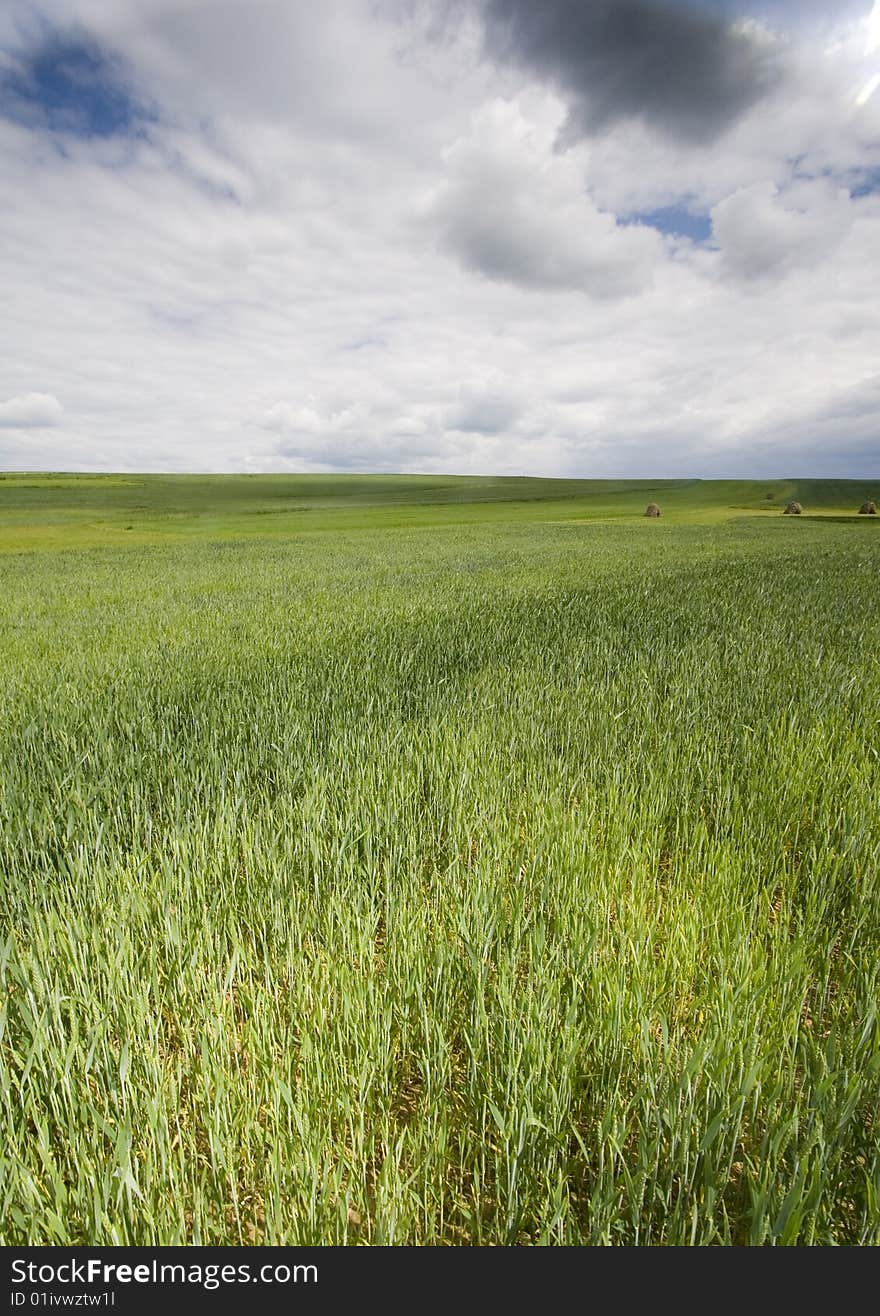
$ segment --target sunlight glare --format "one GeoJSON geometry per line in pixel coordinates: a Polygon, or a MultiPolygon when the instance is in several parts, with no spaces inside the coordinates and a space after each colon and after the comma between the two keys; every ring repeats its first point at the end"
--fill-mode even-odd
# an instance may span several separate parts
{"type": "MultiPolygon", "coordinates": [[[[875,0],[867,21],[865,54],[866,58],[880,49],[880,0],[875,0]]],[[[875,73],[868,80],[857,94],[855,98],[855,105],[860,108],[866,105],[880,85],[880,73],[875,73]]]]}

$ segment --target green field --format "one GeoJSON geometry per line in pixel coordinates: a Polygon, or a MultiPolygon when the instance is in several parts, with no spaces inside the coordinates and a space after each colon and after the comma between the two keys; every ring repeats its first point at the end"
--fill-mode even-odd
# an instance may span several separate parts
{"type": "Polygon", "coordinates": [[[370,476],[140,477],[0,475],[0,1085],[0,1242],[11,1243],[880,1244],[880,885],[880,519],[854,515],[880,482],[626,482],[370,476]],[[781,516],[789,497],[804,504],[803,517],[781,516]]]}

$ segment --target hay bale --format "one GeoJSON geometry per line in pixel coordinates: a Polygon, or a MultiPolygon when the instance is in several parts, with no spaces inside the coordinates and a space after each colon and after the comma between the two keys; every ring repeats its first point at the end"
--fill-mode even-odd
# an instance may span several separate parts
{"type": "Polygon", "coordinates": [[[872,500],[865,501],[859,509],[859,515],[877,515],[876,503],[872,500]]]}
{"type": "Polygon", "coordinates": [[[654,503],[650,503],[646,509],[645,516],[651,518],[658,518],[662,515],[659,506],[654,503]]]}
{"type": "Polygon", "coordinates": [[[786,505],[783,515],[800,515],[802,512],[802,505],[796,501],[791,501],[786,505]]]}

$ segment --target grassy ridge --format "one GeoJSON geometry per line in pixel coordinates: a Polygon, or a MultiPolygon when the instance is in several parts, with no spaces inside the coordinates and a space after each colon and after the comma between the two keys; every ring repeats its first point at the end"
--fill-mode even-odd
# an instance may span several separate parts
{"type": "MultiPolygon", "coordinates": [[[[552,491],[548,500],[316,510],[314,530],[267,536],[252,529],[266,501],[216,511],[212,482],[189,484],[189,539],[100,546],[62,489],[56,509],[67,550],[6,554],[0,603],[0,869],[3,885],[0,1230],[4,1242],[410,1242],[847,1243],[880,1241],[878,954],[880,853],[876,591],[880,537],[859,522],[790,521],[735,509],[767,488],[667,487],[661,524],[602,518],[615,497],[648,501],[644,489],[552,491]]],[[[112,524],[132,515],[132,485],[101,490],[112,524]]]]}
{"type": "Polygon", "coordinates": [[[748,514],[777,517],[788,499],[798,498],[808,515],[854,515],[861,502],[877,495],[878,481],[601,481],[509,477],[268,475],[262,476],[93,476],[0,473],[0,552],[107,546],[250,538],[284,539],[304,533],[462,524],[585,521],[642,517],[648,501],[659,501],[665,518],[677,524],[716,522],[748,514]]]}

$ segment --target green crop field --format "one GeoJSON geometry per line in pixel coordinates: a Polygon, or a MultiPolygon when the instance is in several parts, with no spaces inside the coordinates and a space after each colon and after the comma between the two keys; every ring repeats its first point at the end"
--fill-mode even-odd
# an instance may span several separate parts
{"type": "Polygon", "coordinates": [[[0,1240],[6,1243],[841,1244],[880,1243],[880,883],[880,518],[854,514],[880,482],[609,482],[382,476],[113,477],[9,474],[0,478],[0,1085],[0,1240]],[[788,498],[804,504],[801,518],[781,515],[788,498]]]}

